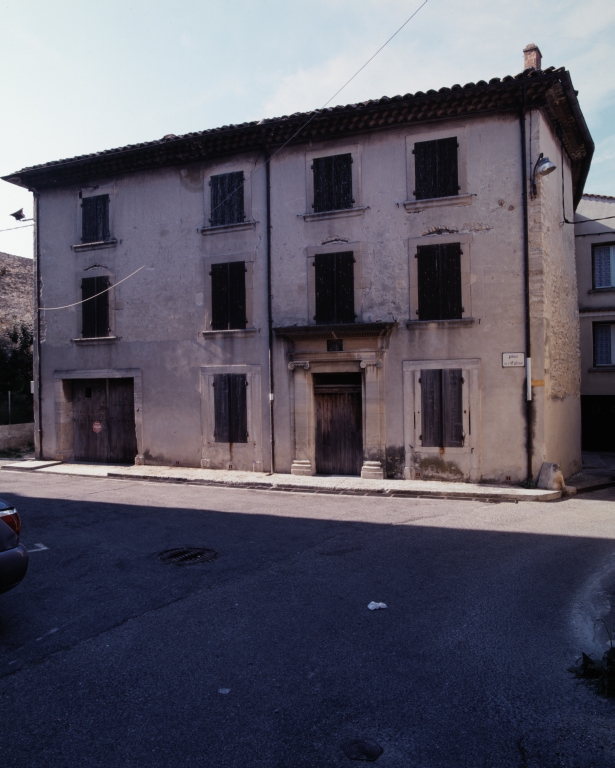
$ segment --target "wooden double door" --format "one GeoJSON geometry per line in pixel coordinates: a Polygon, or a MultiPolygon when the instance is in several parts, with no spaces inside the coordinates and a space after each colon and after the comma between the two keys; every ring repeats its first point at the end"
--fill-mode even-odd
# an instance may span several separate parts
{"type": "Polygon", "coordinates": [[[320,474],[349,475],[360,475],[363,457],[362,424],[362,374],[345,374],[314,374],[314,387],[316,422],[316,471],[320,474]]]}
{"type": "Polygon", "coordinates": [[[112,463],[133,463],[137,452],[137,447],[134,408],[134,380],[130,378],[116,378],[114,379],[90,379],[76,380],[72,381],[73,419],[73,443],[75,459],[81,461],[112,463]]]}

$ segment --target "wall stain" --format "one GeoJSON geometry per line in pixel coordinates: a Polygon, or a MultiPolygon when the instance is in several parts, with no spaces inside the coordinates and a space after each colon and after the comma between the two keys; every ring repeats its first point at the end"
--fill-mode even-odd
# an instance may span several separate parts
{"type": "Polygon", "coordinates": [[[392,479],[403,479],[404,475],[405,457],[405,451],[403,446],[387,446],[386,451],[386,477],[392,479]]]}

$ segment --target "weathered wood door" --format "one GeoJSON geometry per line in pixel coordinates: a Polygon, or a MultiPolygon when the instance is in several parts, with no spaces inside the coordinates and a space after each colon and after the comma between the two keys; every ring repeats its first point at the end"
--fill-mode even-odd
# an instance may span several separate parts
{"type": "Polygon", "coordinates": [[[362,413],[361,374],[314,374],[314,383],[316,419],[316,471],[321,474],[360,475],[362,463],[362,413]]]}
{"type": "Polygon", "coordinates": [[[86,379],[73,381],[73,439],[75,460],[101,462],[133,463],[137,452],[134,410],[134,383],[132,378],[116,379],[86,379]]]}

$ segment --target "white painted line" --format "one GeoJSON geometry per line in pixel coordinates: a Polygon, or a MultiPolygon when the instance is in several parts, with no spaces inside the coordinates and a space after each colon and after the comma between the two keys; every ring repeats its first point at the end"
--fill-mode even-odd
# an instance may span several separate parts
{"type": "Polygon", "coordinates": [[[46,637],[57,632],[58,630],[58,628],[53,628],[44,635],[36,639],[36,643],[40,641],[46,637]]]}
{"type": "Polygon", "coordinates": [[[36,548],[31,549],[27,549],[27,552],[30,553],[38,551],[48,550],[49,548],[41,543],[37,543],[33,546],[36,548]]]}

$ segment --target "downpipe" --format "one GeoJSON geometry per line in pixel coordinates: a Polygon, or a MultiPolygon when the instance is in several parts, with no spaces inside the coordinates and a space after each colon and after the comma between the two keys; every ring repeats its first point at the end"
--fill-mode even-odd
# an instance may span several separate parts
{"type": "Polygon", "coordinates": [[[522,191],[523,226],[523,254],[524,276],[524,306],[526,381],[524,386],[526,431],[526,480],[528,484],[533,484],[532,462],[533,458],[533,409],[531,375],[531,332],[530,299],[529,256],[529,233],[527,153],[526,144],[526,87],[522,85],[522,104],[520,116],[522,191]]]}

